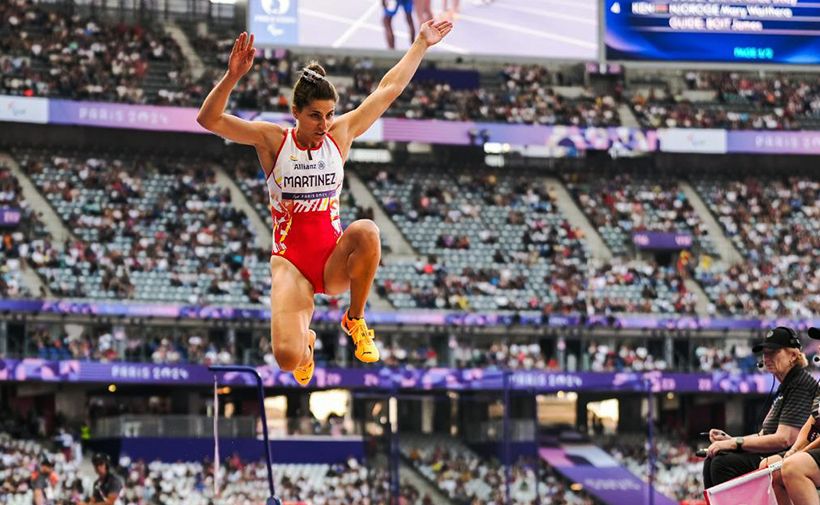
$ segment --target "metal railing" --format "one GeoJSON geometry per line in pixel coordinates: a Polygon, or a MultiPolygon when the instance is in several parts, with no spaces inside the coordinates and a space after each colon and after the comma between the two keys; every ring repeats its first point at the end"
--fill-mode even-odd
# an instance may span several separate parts
{"type": "MultiPolygon", "coordinates": [[[[164,415],[160,416],[144,415],[124,415],[99,419],[95,422],[92,433],[95,438],[175,437],[208,438],[213,438],[213,418],[205,416],[177,415],[164,415]]],[[[232,418],[220,418],[218,428],[220,437],[233,438],[256,438],[256,419],[252,417],[234,417],[232,418]]]]}

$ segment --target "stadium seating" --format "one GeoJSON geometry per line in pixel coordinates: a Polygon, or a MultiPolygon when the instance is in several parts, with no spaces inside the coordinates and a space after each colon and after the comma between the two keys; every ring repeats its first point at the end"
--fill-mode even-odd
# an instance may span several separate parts
{"type": "MultiPolygon", "coordinates": [[[[698,500],[702,498],[703,486],[700,476],[704,460],[695,456],[692,448],[683,443],[674,441],[674,437],[656,437],[656,453],[654,484],[659,492],[680,502],[684,500],[698,500]]],[[[647,459],[646,440],[641,436],[627,436],[612,437],[612,439],[603,444],[607,451],[627,469],[647,482],[649,473],[647,459]]]]}
{"type": "Polygon", "coordinates": [[[180,49],[174,40],[157,28],[146,25],[132,25],[110,22],[102,18],[74,13],[56,6],[46,6],[42,3],[29,0],[20,0],[0,4],[0,19],[4,20],[0,33],[0,67],[3,71],[0,80],[0,94],[72,98],[76,99],[139,103],[180,103],[173,95],[177,90],[176,82],[185,71],[185,63],[180,49]]]}
{"type": "Polygon", "coordinates": [[[0,164],[0,208],[8,208],[18,210],[20,214],[20,222],[12,228],[6,229],[0,228],[0,271],[0,298],[27,298],[40,295],[40,293],[31,293],[22,279],[23,260],[36,253],[36,245],[42,244],[42,239],[47,237],[47,233],[37,213],[24,198],[19,182],[10,169],[0,164]]]}
{"type": "Polygon", "coordinates": [[[554,307],[555,311],[582,307],[581,272],[587,254],[583,241],[555,207],[548,188],[526,177],[455,170],[448,174],[410,167],[400,174],[383,171],[363,173],[370,189],[412,245],[427,261],[385,263],[378,279],[379,287],[397,308],[455,308],[480,310],[507,309],[541,310],[544,305],[554,307]]]}
{"type": "Polygon", "coordinates": [[[764,77],[751,73],[729,72],[698,72],[690,71],[685,74],[685,82],[667,83],[648,92],[636,91],[631,93],[633,109],[636,116],[646,128],[711,128],[773,130],[814,129],[820,124],[820,104],[818,100],[819,84],[816,75],[803,75],[768,74],[764,77]]]}
{"type": "MultiPolygon", "coordinates": [[[[456,503],[503,503],[505,495],[506,470],[496,461],[488,461],[480,457],[456,439],[442,436],[405,434],[400,438],[402,455],[430,482],[437,486],[442,493],[456,503]]],[[[534,502],[581,505],[592,505],[593,501],[584,493],[574,492],[543,462],[533,464],[522,460],[511,468],[510,494],[514,505],[526,505],[534,502]]]]}
{"type": "Polygon", "coordinates": [[[19,159],[40,191],[44,194],[76,239],[67,244],[57,257],[37,268],[53,292],[60,296],[99,299],[127,299],[187,303],[214,303],[244,305],[261,303],[269,288],[268,252],[254,246],[255,238],[247,216],[232,206],[229,193],[214,184],[213,173],[204,161],[181,158],[102,157],[67,155],[46,156],[26,152],[19,159]]]}
{"type": "Polygon", "coordinates": [[[718,267],[700,269],[696,275],[714,304],[716,313],[731,315],[745,315],[810,317],[820,311],[820,263],[817,252],[820,245],[820,179],[805,177],[774,178],[770,177],[751,177],[744,179],[707,177],[698,179],[695,186],[743,258],[744,263],[722,270],[718,267]]]}
{"type": "MultiPolygon", "coordinates": [[[[220,469],[220,496],[214,497],[214,468],[212,462],[178,462],[172,463],[133,461],[125,455],[114,470],[125,480],[121,500],[125,503],[133,504],[161,503],[167,505],[230,505],[263,503],[269,495],[267,484],[267,470],[264,464],[243,462],[237,457],[230,455],[220,469]]],[[[369,470],[353,459],[345,464],[274,464],[274,479],[278,496],[284,500],[329,505],[339,505],[347,503],[387,503],[389,495],[388,479],[385,470],[369,470]]],[[[75,503],[76,498],[83,499],[90,495],[94,477],[87,471],[82,473],[78,461],[67,461],[62,453],[51,453],[38,441],[12,437],[5,433],[0,433],[0,503],[7,505],[25,505],[33,503],[33,493],[30,486],[30,478],[42,455],[47,455],[56,462],[55,470],[60,480],[55,489],[54,503],[64,504],[75,503]]],[[[400,489],[402,498],[413,504],[422,503],[424,497],[411,485],[404,483],[400,489]]]]}
{"type": "Polygon", "coordinates": [[[692,207],[676,180],[667,178],[633,176],[629,174],[618,174],[613,177],[592,172],[565,175],[566,186],[614,254],[619,256],[628,255],[632,248],[632,233],[639,231],[684,232],[691,234],[694,239],[694,249],[713,256],[717,254],[712,241],[705,230],[702,219],[692,207]]]}

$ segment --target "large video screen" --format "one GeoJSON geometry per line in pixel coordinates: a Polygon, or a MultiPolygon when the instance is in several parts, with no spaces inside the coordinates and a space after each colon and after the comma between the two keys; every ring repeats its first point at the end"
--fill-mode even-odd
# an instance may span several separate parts
{"type": "Polygon", "coordinates": [[[820,61],[820,5],[817,1],[795,0],[605,0],[606,33],[605,37],[606,57],[610,60],[681,61],[706,62],[816,64],[820,61]]]}
{"type": "Polygon", "coordinates": [[[410,45],[410,26],[417,27],[432,15],[436,19],[453,19],[455,27],[446,40],[434,47],[434,51],[466,55],[518,56],[558,59],[597,60],[598,44],[598,0],[294,0],[248,0],[248,30],[254,33],[259,46],[303,46],[313,48],[387,50],[391,29],[394,49],[403,51],[410,45]]]}

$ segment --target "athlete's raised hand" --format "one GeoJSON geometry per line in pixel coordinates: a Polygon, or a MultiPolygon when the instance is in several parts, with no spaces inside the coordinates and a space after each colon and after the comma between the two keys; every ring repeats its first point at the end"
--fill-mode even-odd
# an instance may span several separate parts
{"type": "Polygon", "coordinates": [[[453,23],[450,21],[441,21],[429,20],[421,25],[418,37],[419,39],[424,41],[428,47],[435,45],[443,39],[453,28],[453,23]]]}
{"type": "Polygon", "coordinates": [[[254,62],[255,48],[253,47],[254,37],[253,33],[248,36],[247,32],[243,32],[235,41],[229,58],[228,73],[237,78],[244,76],[249,71],[254,62]]]}

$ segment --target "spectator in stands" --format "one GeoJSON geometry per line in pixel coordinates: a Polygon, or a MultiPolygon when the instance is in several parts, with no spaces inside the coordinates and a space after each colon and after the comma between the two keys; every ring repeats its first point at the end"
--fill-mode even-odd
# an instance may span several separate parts
{"type": "Polygon", "coordinates": [[[802,352],[799,337],[792,328],[778,327],[768,332],[764,342],[752,348],[755,353],[763,352],[763,361],[767,371],[771,372],[780,383],[776,396],[759,432],[748,436],[732,437],[719,429],[710,429],[710,439],[712,443],[707,450],[707,458],[704,463],[703,474],[705,488],[709,488],[738,476],[757,469],[762,459],[791,447],[809,416],[817,385],[809,372],[804,369],[809,365],[806,356],[802,352]]]}
{"type": "Polygon", "coordinates": [[[112,472],[111,463],[109,456],[105,454],[97,453],[91,460],[98,478],[94,483],[91,497],[89,501],[79,505],[115,505],[123,489],[123,483],[121,479],[112,472]]]}
{"type": "Polygon", "coordinates": [[[44,454],[41,457],[39,470],[32,475],[32,479],[31,488],[33,492],[34,505],[53,505],[56,495],[59,478],[54,471],[54,463],[50,456],[44,454]]]}

